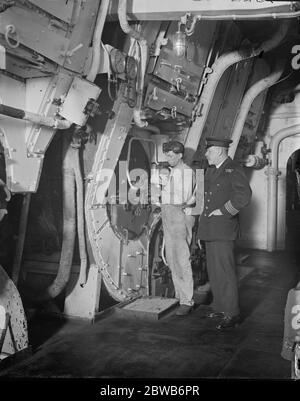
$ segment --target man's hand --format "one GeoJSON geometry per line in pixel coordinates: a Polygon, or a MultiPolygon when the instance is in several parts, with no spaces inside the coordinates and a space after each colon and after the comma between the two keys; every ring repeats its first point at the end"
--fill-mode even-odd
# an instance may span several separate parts
{"type": "Polygon", "coordinates": [[[8,213],[6,209],[0,209],[0,222],[1,222],[5,215],[8,213]]]}
{"type": "Polygon", "coordinates": [[[220,209],[216,209],[212,211],[208,216],[208,217],[215,216],[219,216],[223,215],[223,214],[220,209]]]}
{"type": "Polygon", "coordinates": [[[200,240],[200,239],[197,240],[197,244],[200,250],[201,248],[202,250],[202,246],[200,240]]]}
{"type": "Polygon", "coordinates": [[[3,187],[3,189],[6,195],[6,199],[4,200],[9,201],[10,201],[11,197],[11,194],[7,187],[5,182],[1,179],[0,180],[0,187],[3,187]]]}

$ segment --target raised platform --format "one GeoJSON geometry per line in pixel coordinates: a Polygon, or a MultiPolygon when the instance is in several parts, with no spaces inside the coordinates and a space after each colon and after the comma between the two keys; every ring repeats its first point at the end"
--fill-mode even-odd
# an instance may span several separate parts
{"type": "Polygon", "coordinates": [[[178,300],[174,298],[152,297],[143,297],[139,298],[119,309],[120,313],[125,316],[132,317],[154,320],[158,320],[159,319],[168,313],[177,306],[178,300]]]}

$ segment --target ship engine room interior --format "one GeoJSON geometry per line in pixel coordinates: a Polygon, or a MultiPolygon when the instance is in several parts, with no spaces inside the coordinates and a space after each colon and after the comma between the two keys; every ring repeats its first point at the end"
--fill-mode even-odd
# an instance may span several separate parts
{"type": "Polygon", "coordinates": [[[291,381],[300,379],[300,239],[300,1],[235,0],[0,0],[0,387],[6,380],[23,379],[185,379],[276,380],[291,381]],[[205,185],[209,164],[207,158],[207,137],[230,142],[228,155],[243,173],[252,190],[251,201],[237,213],[240,229],[234,252],[240,308],[239,325],[216,331],[216,319],[204,319],[214,299],[207,267],[207,246],[196,237],[205,208],[205,185]],[[184,146],[183,162],[196,174],[194,222],[188,250],[193,282],[193,308],[185,317],[177,314],[179,306],[166,249],[168,245],[162,219],[162,208],[154,192],[160,190],[163,171],[170,171],[165,145],[176,142],[184,146]]]}

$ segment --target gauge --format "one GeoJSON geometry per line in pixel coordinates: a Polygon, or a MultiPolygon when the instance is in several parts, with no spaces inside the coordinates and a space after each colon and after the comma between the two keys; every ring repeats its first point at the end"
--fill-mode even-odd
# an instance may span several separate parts
{"type": "Polygon", "coordinates": [[[132,79],[131,80],[136,78],[138,69],[137,62],[134,57],[128,56],[127,55],[126,64],[126,72],[128,79],[132,79]]]}
{"type": "Polygon", "coordinates": [[[126,64],[126,59],[125,55],[119,50],[114,48],[110,51],[110,56],[111,66],[113,70],[116,74],[121,74],[125,72],[126,64]]]}

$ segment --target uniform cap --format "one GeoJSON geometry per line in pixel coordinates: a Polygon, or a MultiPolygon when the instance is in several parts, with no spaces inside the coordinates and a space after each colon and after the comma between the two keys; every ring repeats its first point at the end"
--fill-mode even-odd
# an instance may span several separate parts
{"type": "Polygon", "coordinates": [[[184,154],[184,146],[181,142],[175,141],[171,141],[163,143],[163,152],[165,153],[171,151],[178,154],[180,153],[184,154]]]}
{"type": "Polygon", "coordinates": [[[215,137],[207,137],[206,140],[206,148],[208,148],[212,146],[217,146],[227,148],[229,148],[229,146],[232,142],[232,140],[227,138],[215,137]]]}

